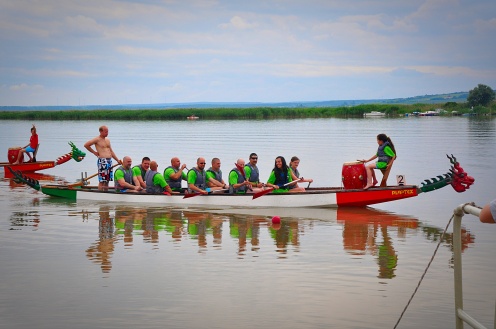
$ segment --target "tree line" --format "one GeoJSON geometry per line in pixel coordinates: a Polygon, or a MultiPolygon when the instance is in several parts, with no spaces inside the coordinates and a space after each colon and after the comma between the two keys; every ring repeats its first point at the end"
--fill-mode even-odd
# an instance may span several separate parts
{"type": "Polygon", "coordinates": [[[27,111],[0,111],[0,120],[127,120],[185,120],[189,116],[193,114],[203,120],[232,120],[236,119],[249,120],[311,118],[327,118],[331,117],[344,118],[363,117],[365,113],[373,111],[383,112],[389,117],[399,117],[415,112],[423,112],[441,109],[440,115],[466,114],[481,115],[491,115],[496,113],[495,93],[493,89],[483,84],[479,85],[470,91],[466,102],[449,102],[437,104],[414,104],[410,105],[394,104],[363,104],[355,106],[327,107],[266,107],[262,106],[249,108],[213,108],[149,109],[93,110],[27,111]]]}

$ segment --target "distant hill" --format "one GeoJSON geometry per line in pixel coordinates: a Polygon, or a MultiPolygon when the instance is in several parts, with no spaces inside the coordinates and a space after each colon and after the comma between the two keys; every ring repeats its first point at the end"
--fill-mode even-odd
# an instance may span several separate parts
{"type": "Polygon", "coordinates": [[[327,107],[354,106],[364,104],[443,104],[447,102],[466,102],[468,96],[468,92],[456,92],[456,93],[428,95],[411,97],[407,98],[385,99],[353,100],[314,101],[296,102],[277,102],[273,103],[251,102],[206,102],[184,103],[139,104],[115,105],[98,105],[76,106],[0,106],[0,111],[32,111],[36,110],[45,111],[86,110],[94,110],[105,109],[109,110],[136,109],[180,108],[184,109],[187,108],[195,109],[202,108],[245,108],[268,107],[327,107]]]}

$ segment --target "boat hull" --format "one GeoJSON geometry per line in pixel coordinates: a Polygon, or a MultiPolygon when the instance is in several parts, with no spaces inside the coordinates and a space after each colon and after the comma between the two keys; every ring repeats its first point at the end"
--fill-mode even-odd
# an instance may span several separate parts
{"type": "Polygon", "coordinates": [[[217,193],[186,198],[182,195],[155,195],[140,193],[116,193],[112,191],[105,192],[99,191],[94,187],[69,188],[65,186],[55,185],[43,185],[40,190],[45,194],[77,201],[81,200],[131,204],[131,203],[156,204],[163,206],[190,206],[213,207],[280,207],[284,208],[305,207],[336,207],[340,206],[357,207],[364,207],[369,205],[418,196],[419,190],[416,186],[398,186],[392,187],[349,190],[338,188],[315,188],[303,193],[287,193],[267,194],[254,200],[252,194],[235,194],[217,193]]]}
{"type": "Polygon", "coordinates": [[[385,117],[386,115],[386,114],[382,112],[373,111],[369,113],[364,113],[364,117],[385,117]]]}
{"type": "Polygon", "coordinates": [[[55,167],[56,164],[55,161],[37,161],[39,162],[15,164],[7,163],[0,163],[0,167],[4,167],[4,178],[12,178],[15,176],[6,168],[9,167],[15,171],[19,171],[25,173],[35,172],[38,171],[55,167]]]}

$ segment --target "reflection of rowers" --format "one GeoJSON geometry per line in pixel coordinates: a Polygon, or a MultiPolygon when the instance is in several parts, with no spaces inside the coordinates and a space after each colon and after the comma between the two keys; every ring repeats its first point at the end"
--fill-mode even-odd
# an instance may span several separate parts
{"type": "Polygon", "coordinates": [[[86,250],[86,255],[89,260],[100,265],[101,269],[103,273],[109,273],[112,268],[111,258],[114,252],[116,239],[114,236],[113,225],[113,220],[110,216],[109,209],[107,206],[101,206],[99,213],[100,217],[99,222],[99,239],[88,248],[86,250]]]}

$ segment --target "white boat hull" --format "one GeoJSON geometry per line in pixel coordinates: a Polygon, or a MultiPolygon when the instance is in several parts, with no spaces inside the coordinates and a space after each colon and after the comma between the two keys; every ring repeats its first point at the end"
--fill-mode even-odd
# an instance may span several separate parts
{"type": "Polygon", "coordinates": [[[312,188],[303,193],[270,193],[254,199],[252,194],[234,194],[218,193],[188,197],[179,194],[170,196],[161,194],[129,193],[102,192],[95,189],[86,187],[80,188],[69,188],[65,186],[46,185],[41,187],[41,191],[45,194],[74,200],[101,201],[123,204],[141,203],[146,204],[154,204],[162,206],[179,206],[220,207],[280,207],[284,208],[313,207],[364,206],[417,196],[420,190],[415,186],[399,186],[380,188],[371,188],[367,190],[359,189],[327,188],[312,188]]]}

